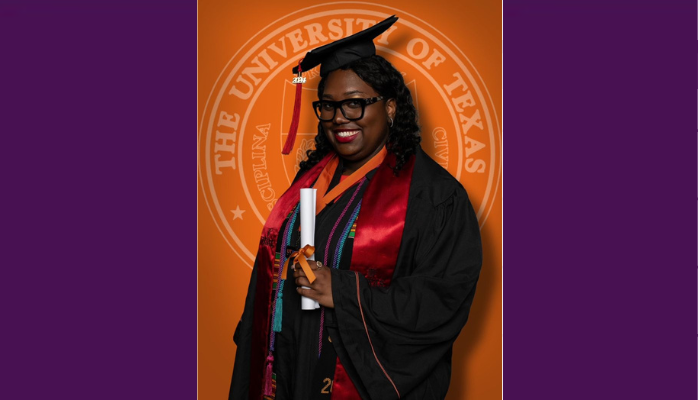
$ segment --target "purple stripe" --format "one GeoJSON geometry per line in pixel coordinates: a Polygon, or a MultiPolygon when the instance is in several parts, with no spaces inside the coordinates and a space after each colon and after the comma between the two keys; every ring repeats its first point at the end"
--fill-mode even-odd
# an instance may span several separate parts
{"type": "Polygon", "coordinates": [[[319,338],[318,357],[319,359],[321,355],[323,341],[322,338],[325,313],[325,307],[322,307],[322,309],[320,321],[319,338]]]}
{"type": "Polygon", "coordinates": [[[351,230],[352,226],[358,217],[360,208],[362,203],[362,199],[357,205],[346,226],[341,237],[337,244],[333,263],[332,268],[338,269],[340,260],[342,256],[343,247],[348,237],[351,230]]]}
{"type": "Polygon", "coordinates": [[[327,244],[325,249],[324,258],[324,265],[328,265],[328,250],[331,244],[332,238],[337,228],[339,223],[342,219],[346,213],[349,208],[350,204],[352,203],[366,179],[364,176],[359,182],[350,200],[346,205],[340,216],[335,223],[328,238],[327,244]]]}
{"type": "MultiPolygon", "coordinates": [[[[331,246],[331,242],[337,228],[340,222],[348,210],[350,206],[354,200],[363,184],[366,180],[366,177],[363,177],[359,182],[349,202],[347,203],[338,219],[336,221],[329,235],[326,247],[324,253],[324,260],[323,264],[327,266],[328,262],[329,249],[331,246]]],[[[320,358],[323,342],[322,338],[325,313],[325,308],[322,308],[321,316],[320,320],[319,337],[319,344],[318,357],[320,358]]]]}

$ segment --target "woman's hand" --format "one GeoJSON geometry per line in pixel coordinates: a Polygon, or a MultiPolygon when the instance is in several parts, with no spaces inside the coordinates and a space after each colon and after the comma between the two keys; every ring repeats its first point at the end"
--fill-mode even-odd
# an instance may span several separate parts
{"type": "Polygon", "coordinates": [[[295,266],[294,276],[297,287],[297,292],[302,295],[317,301],[321,305],[328,308],[334,308],[333,296],[332,296],[331,273],[330,268],[324,266],[319,262],[309,260],[309,264],[317,278],[311,285],[303,270],[297,262],[295,266]],[[300,286],[310,287],[310,289],[305,289],[300,286]]]}

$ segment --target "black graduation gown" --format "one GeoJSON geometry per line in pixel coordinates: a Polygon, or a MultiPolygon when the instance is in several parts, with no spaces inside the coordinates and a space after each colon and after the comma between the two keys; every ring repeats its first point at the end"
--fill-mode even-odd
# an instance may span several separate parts
{"type": "MultiPolygon", "coordinates": [[[[444,399],[450,382],[452,345],[467,320],[482,262],[481,243],[477,218],[464,189],[452,176],[418,148],[410,189],[406,220],[393,280],[388,288],[371,286],[367,279],[360,275],[360,300],[371,343],[367,336],[358,303],[355,273],[348,270],[351,251],[344,252],[339,270],[332,270],[332,285],[335,308],[326,310],[324,324],[335,351],[363,399],[397,399],[397,389],[402,399],[444,399]],[[387,373],[396,387],[387,379],[387,373]]],[[[277,337],[275,369],[278,382],[278,398],[293,398],[300,400],[316,397],[319,382],[313,382],[311,377],[318,377],[314,366],[307,361],[313,358],[299,356],[298,349],[318,348],[318,327],[315,335],[308,335],[308,327],[314,323],[298,322],[299,299],[291,282],[284,292],[285,300],[283,334],[277,337]],[[297,304],[288,308],[288,303],[297,304]]],[[[253,268],[244,313],[234,335],[237,351],[229,399],[244,400],[248,398],[248,387],[252,314],[257,265],[253,268]]],[[[332,206],[335,212],[347,202],[351,188],[332,206]]],[[[312,313],[304,312],[302,320],[319,322],[318,316],[312,318],[312,313]]],[[[326,229],[319,227],[317,219],[317,244],[322,242],[320,233],[326,229]]]]}

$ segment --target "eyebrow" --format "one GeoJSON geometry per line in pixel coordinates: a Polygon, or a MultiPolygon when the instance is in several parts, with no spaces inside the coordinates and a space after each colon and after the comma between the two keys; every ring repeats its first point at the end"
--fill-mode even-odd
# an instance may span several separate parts
{"type": "MultiPolygon", "coordinates": [[[[347,96],[355,94],[365,94],[365,93],[359,90],[353,90],[344,93],[343,96],[347,96]]],[[[322,98],[326,99],[333,99],[333,97],[332,96],[328,94],[324,94],[322,97],[322,98]]]]}

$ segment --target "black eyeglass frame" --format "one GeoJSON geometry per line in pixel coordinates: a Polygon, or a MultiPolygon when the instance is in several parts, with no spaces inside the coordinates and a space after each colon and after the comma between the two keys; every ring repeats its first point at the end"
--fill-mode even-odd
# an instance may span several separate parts
{"type": "Polygon", "coordinates": [[[319,120],[323,122],[331,122],[335,117],[338,109],[340,109],[344,118],[350,121],[356,121],[362,119],[364,116],[365,110],[367,106],[378,102],[384,99],[383,95],[378,97],[366,98],[351,98],[338,101],[323,100],[315,101],[312,104],[316,115],[319,120]],[[362,108],[360,117],[356,118],[351,118],[347,117],[342,105],[349,102],[359,102],[362,108]],[[321,103],[332,104],[334,108],[332,117],[329,119],[322,119],[320,115],[320,109],[321,103]]]}

